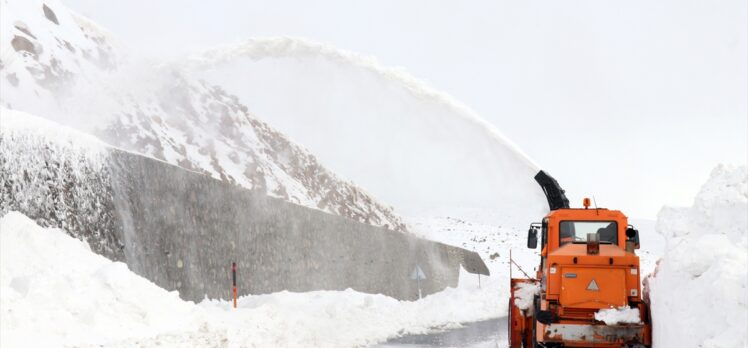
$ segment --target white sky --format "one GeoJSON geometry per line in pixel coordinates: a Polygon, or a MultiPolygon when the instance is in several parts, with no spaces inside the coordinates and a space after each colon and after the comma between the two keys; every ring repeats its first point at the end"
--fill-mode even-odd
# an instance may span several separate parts
{"type": "Polygon", "coordinates": [[[134,0],[122,1],[62,0],[68,6],[109,29],[122,44],[156,56],[174,56],[206,47],[255,37],[294,36],[332,44],[337,47],[377,57],[384,65],[401,67],[464,102],[497,127],[561,182],[575,205],[580,205],[581,197],[595,195],[599,205],[624,210],[628,215],[652,219],[663,204],[688,205],[716,163],[746,164],[748,160],[748,2],[741,0],[719,1],[501,1],[258,1],[134,0]]]}

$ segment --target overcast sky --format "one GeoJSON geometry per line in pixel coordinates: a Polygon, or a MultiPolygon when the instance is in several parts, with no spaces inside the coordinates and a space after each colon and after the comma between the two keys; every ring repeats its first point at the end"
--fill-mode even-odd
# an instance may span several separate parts
{"type": "Polygon", "coordinates": [[[413,75],[466,103],[498,128],[562,183],[574,201],[594,194],[600,205],[621,209],[633,216],[652,219],[663,204],[687,205],[717,163],[747,164],[748,158],[748,9],[746,1],[513,1],[256,1],[136,0],[120,1],[62,0],[66,5],[109,29],[124,45],[155,56],[172,57],[203,48],[253,37],[290,36],[306,38],[375,57],[386,66],[401,66],[413,75]]]}

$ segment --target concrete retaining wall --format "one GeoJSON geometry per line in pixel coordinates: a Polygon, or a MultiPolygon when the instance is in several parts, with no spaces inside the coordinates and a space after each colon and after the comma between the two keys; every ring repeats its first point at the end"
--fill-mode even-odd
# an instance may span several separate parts
{"type": "MultiPolygon", "coordinates": [[[[472,272],[487,274],[487,269],[476,253],[373,226],[297,205],[142,156],[111,149],[101,159],[105,164],[102,169],[69,171],[60,149],[47,147],[2,152],[3,156],[34,157],[0,159],[0,198],[0,212],[17,209],[44,225],[63,227],[76,237],[87,240],[94,250],[112,259],[125,261],[132,270],[169,290],[178,290],[183,299],[200,300],[205,297],[229,299],[230,295],[230,264],[237,261],[239,295],[267,293],[284,290],[297,291],[354,289],[363,292],[384,294],[400,299],[417,298],[416,282],[408,278],[416,264],[422,268],[428,278],[421,282],[424,295],[457,285],[460,265],[472,272]],[[49,195],[68,192],[70,188],[60,187],[62,182],[72,182],[87,194],[86,198],[72,196],[61,204],[43,204],[47,199],[29,199],[28,195],[49,195]],[[49,175],[75,177],[69,180],[46,180],[49,175]],[[25,175],[18,176],[18,163],[23,163],[25,175]],[[98,204],[82,206],[79,202],[91,202],[92,198],[98,204]],[[76,224],[69,224],[72,217],[76,218],[76,224]],[[81,179],[80,172],[89,176],[81,179]]],[[[76,167],[90,168],[89,159],[74,155],[76,167]]],[[[0,145],[7,147],[15,145],[0,141],[0,145]]]]}

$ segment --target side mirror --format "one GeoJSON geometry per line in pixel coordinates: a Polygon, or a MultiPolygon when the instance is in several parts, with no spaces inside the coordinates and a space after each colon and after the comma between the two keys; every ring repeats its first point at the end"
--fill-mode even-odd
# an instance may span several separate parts
{"type": "Polygon", "coordinates": [[[528,231],[528,234],[527,247],[531,249],[535,249],[537,246],[537,230],[531,227],[528,231]]]}
{"type": "Polygon", "coordinates": [[[639,233],[638,230],[637,230],[632,227],[628,227],[626,230],[626,236],[628,241],[633,241],[636,249],[639,249],[640,245],[639,233]]]}

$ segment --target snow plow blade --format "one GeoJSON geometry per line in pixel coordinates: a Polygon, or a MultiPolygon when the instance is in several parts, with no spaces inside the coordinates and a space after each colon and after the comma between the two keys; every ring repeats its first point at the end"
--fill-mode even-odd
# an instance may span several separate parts
{"type": "Polygon", "coordinates": [[[569,324],[559,324],[555,323],[547,325],[538,324],[543,327],[543,342],[548,343],[562,343],[567,347],[616,347],[642,345],[647,335],[647,326],[643,324],[623,325],[591,325],[569,324]]]}
{"type": "Polygon", "coordinates": [[[508,312],[508,329],[509,347],[513,348],[530,347],[532,343],[530,337],[532,333],[534,319],[532,315],[532,308],[525,310],[519,308],[515,303],[517,299],[515,292],[519,284],[528,284],[537,283],[535,279],[519,278],[511,278],[510,284],[511,294],[509,301],[508,312]]]}

